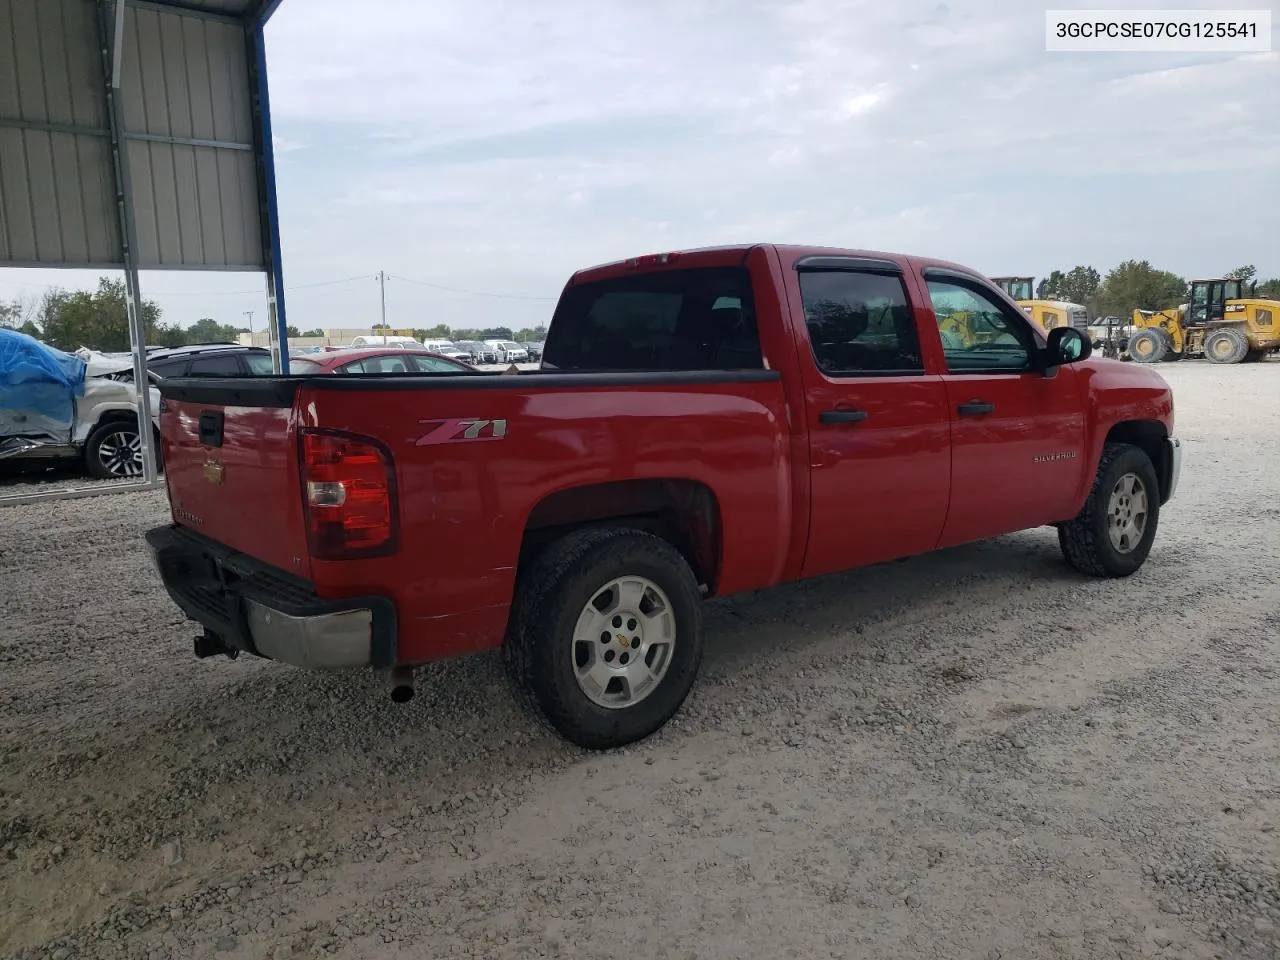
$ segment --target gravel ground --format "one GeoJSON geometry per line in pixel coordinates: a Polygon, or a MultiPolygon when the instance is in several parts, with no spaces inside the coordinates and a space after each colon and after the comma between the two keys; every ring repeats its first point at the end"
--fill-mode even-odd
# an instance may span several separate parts
{"type": "Polygon", "coordinates": [[[1065,569],[1050,529],[712,604],[705,673],[681,717],[651,741],[609,754],[585,754],[558,741],[516,710],[492,655],[427,669],[416,700],[397,707],[379,677],[314,675],[264,662],[195,661],[185,625],[151,573],[139,536],[166,515],[161,491],[0,509],[0,564],[6,612],[0,634],[0,953],[13,958],[555,957],[698,958],[1280,958],[1280,655],[1280,362],[1222,369],[1192,362],[1160,367],[1175,388],[1186,457],[1183,479],[1146,568],[1126,582],[1087,581],[1065,569]]]}

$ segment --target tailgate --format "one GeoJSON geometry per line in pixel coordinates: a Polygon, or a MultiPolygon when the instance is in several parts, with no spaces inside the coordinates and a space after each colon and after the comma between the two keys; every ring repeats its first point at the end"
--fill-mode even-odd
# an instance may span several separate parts
{"type": "Polygon", "coordinates": [[[307,535],[303,513],[293,406],[296,384],[277,379],[227,380],[178,380],[162,383],[160,427],[165,478],[174,522],[239,552],[304,579],[310,576],[307,535]]]}

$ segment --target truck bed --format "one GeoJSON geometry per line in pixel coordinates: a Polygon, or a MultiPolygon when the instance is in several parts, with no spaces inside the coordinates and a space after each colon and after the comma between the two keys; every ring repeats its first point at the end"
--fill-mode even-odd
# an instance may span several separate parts
{"type": "Polygon", "coordinates": [[[777,582],[791,542],[792,491],[786,408],[780,376],[773,370],[602,374],[539,372],[516,376],[366,375],[165,381],[162,434],[168,470],[167,479],[175,523],[233,552],[263,561],[285,575],[302,578],[324,600],[390,593],[398,614],[402,660],[427,660],[500,644],[527,529],[548,529],[597,508],[601,517],[616,515],[619,503],[634,502],[636,515],[700,508],[723,533],[723,555],[741,560],[722,565],[718,593],[777,582]],[[314,557],[308,549],[298,438],[307,430],[350,432],[384,443],[393,463],[398,542],[413,545],[414,569],[406,576],[404,552],[363,558],[359,564],[314,557]],[[732,515],[737,522],[720,524],[720,515],[732,515]]]}

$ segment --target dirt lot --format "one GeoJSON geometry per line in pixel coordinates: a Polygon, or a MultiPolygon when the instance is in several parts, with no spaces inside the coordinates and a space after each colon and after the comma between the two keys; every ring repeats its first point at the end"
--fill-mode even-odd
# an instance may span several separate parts
{"type": "Polygon", "coordinates": [[[129,495],[1,509],[0,741],[0,955],[11,957],[307,957],[876,958],[1278,958],[1280,948],[1280,361],[1225,369],[1189,363],[1160,367],[1175,388],[1187,464],[1148,565],[1128,582],[1090,582],[1065,569],[1050,529],[712,605],[706,674],[677,722],[648,743],[598,756],[566,747],[514,708],[494,657],[429,669],[413,704],[392,705],[379,677],[313,675],[263,662],[195,661],[184,625],[151,573],[139,536],[166,515],[163,494],[129,495]]]}

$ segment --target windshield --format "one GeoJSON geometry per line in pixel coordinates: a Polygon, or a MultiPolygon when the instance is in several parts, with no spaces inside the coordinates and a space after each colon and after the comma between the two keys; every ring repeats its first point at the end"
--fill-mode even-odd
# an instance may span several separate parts
{"type": "Polygon", "coordinates": [[[305,359],[291,359],[289,365],[289,375],[305,375],[314,374],[322,370],[321,364],[305,359]]]}

